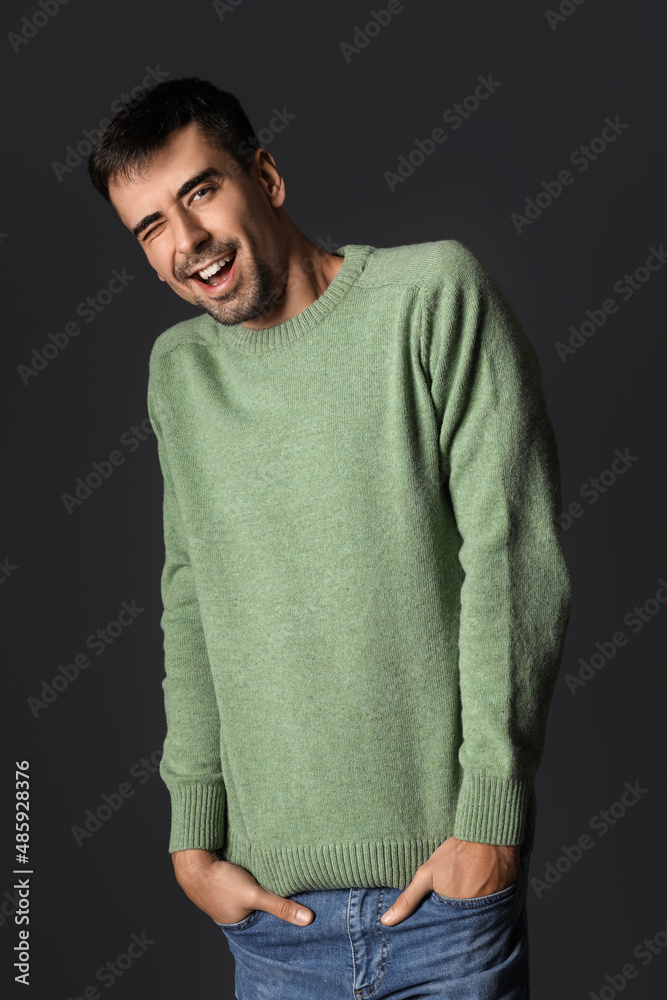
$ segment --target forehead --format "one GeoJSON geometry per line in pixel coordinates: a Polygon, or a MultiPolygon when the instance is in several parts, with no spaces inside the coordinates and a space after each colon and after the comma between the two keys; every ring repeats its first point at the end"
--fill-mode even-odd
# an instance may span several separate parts
{"type": "Polygon", "coordinates": [[[131,230],[141,218],[148,214],[166,210],[177,199],[179,189],[190,179],[210,167],[215,167],[227,176],[234,173],[234,158],[223,149],[211,145],[193,122],[170,135],[163,146],[153,154],[145,164],[135,169],[129,178],[119,177],[109,181],[109,195],[113,206],[125,225],[131,230]]]}

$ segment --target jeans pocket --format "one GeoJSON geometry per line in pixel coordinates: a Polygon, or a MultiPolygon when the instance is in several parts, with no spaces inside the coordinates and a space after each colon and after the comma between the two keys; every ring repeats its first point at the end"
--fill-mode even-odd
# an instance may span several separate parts
{"type": "Polygon", "coordinates": [[[515,881],[508,886],[493,893],[478,897],[459,898],[443,896],[432,889],[432,895],[435,900],[444,906],[461,909],[468,909],[479,908],[492,905],[500,902],[514,895],[517,891],[522,874],[521,869],[515,881]]]}
{"type": "Polygon", "coordinates": [[[259,917],[264,911],[255,909],[250,912],[246,918],[234,923],[221,923],[214,921],[215,924],[224,931],[239,931],[244,930],[256,922],[259,917]]]}

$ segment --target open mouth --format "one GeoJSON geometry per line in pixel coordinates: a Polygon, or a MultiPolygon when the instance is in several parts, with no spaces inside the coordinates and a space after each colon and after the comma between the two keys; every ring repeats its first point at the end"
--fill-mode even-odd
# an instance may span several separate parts
{"type": "Polygon", "coordinates": [[[228,284],[233,273],[236,256],[234,252],[227,261],[221,260],[213,263],[208,267],[200,272],[196,272],[191,277],[196,284],[204,289],[209,293],[217,291],[222,287],[228,284]]]}

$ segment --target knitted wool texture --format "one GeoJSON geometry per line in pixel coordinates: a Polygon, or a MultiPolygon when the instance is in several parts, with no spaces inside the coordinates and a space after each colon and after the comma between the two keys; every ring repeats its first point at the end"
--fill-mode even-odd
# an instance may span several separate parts
{"type": "Polygon", "coordinates": [[[542,756],[548,715],[569,617],[571,585],[558,534],[560,487],[557,447],[541,386],[537,355],[499,288],[474,255],[459,241],[443,240],[390,248],[351,244],[338,249],[344,264],[321,296],[296,316],[262,331],[219,324],[207,312],[167,329],[155,341],[149,361],[148,406],[164,481],[164,566],[161,578],[166,735],[160,773],[171,795],[172,817],[169,851],[203,847],[247,869],[265,887],[284,896],[312,888],[406,886],[420,866],[449,835],[482,843],[533,846],[536,820],[535,776],[542,756]]]}

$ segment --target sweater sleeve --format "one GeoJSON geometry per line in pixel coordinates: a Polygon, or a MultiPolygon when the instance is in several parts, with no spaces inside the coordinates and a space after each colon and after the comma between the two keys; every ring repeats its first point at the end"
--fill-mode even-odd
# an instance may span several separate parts
{"type": "Polygon", "coordinates": [[[162,681],[167,727],[159,773],[171,794],[171,832],[168,850],[172,852],[192,848],[214,850],[223,847],[225,795],[220,758],[220,721],[196,592],[178,502],[175,493],[153,384],[149,377],[148,396],[148,414],[157,439],[159,461],[163,478],[163,517],[165,558],[161,578],[163,644],[165,675],[162,681]]]}
{"type": "Polygon", "coordinates": [[[571,580],[559,541],[560,476],[557,446],[541,385],[538,356],[499,288],[470,251],[456,241],[445,241],[448,253],[434,262],[425,296],[426,368],[438,417],[442,491],[452,508],[461,538],[459,558],[464,574],[460,595],[459,672],[462,733],[459,755],[462,774],[453,834],[462,840],[510,845],[522,843],[532,786],[543,754],[549,706],[557,677],[570,612],[571,580]]]}

